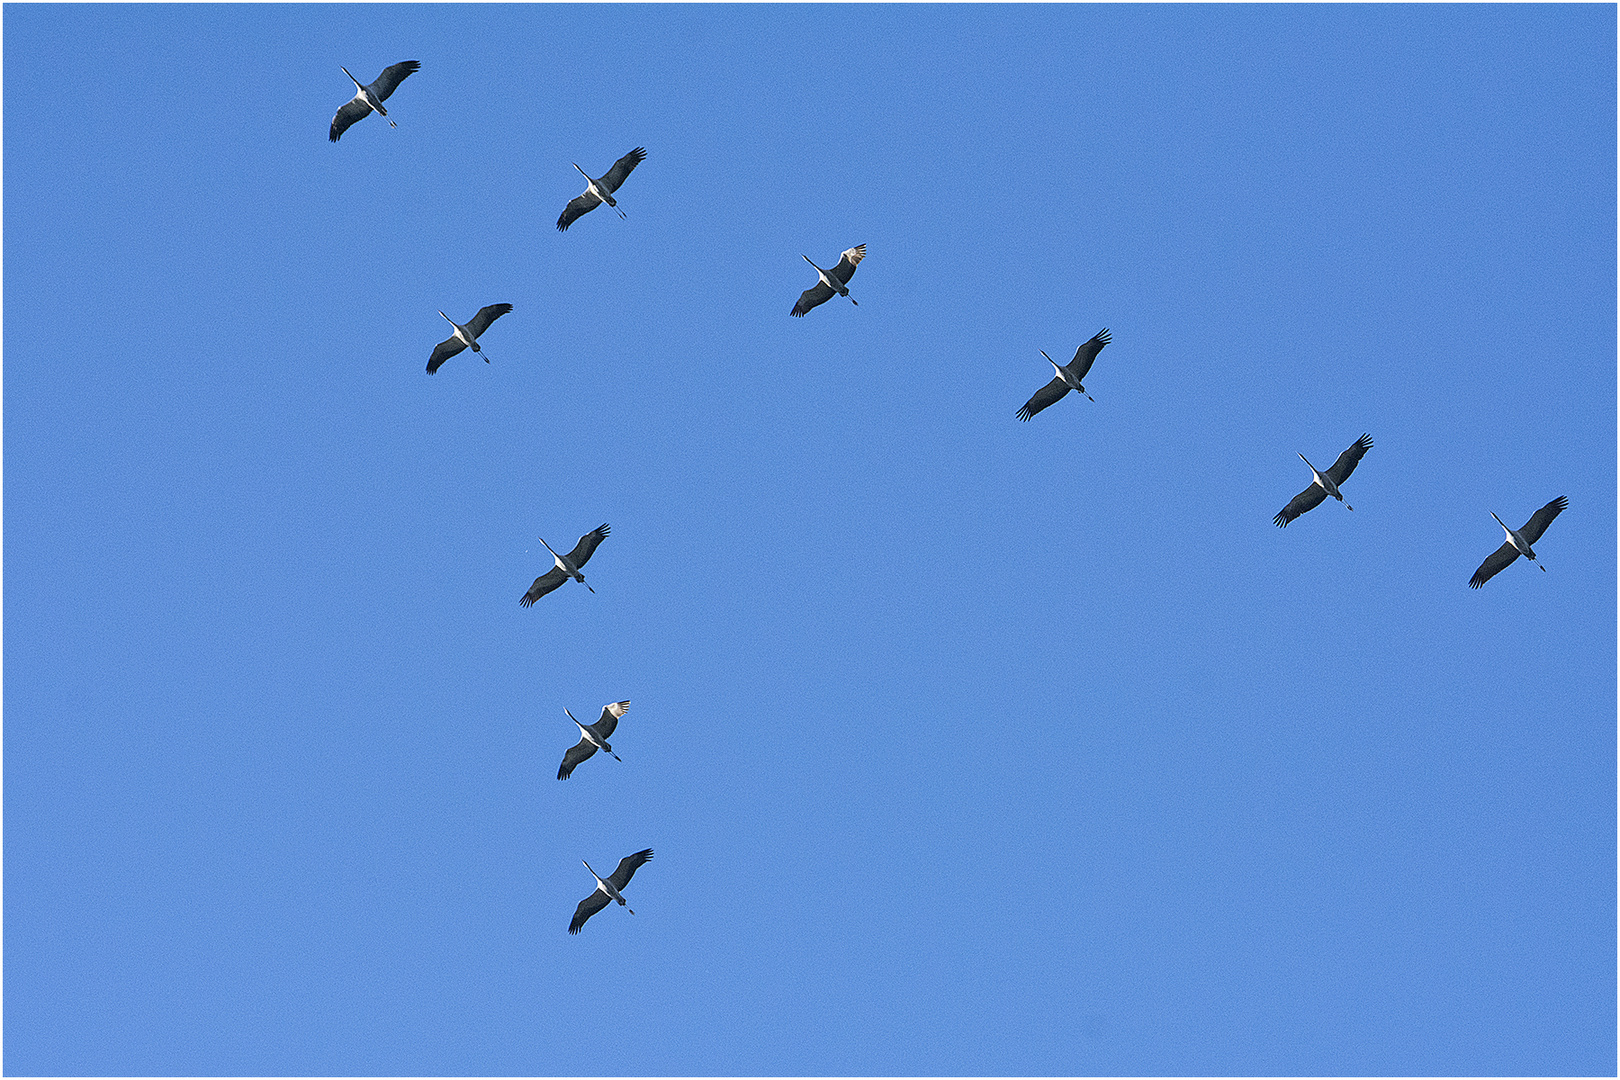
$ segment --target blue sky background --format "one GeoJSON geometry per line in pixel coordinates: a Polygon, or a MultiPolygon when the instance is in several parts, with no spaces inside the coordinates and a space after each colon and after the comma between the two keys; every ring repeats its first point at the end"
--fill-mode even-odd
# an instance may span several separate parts
{"type": "Polygon", "coordinates": [[[1616,14],[1613,7],[22,7],[5,10],[5,1069],[12,1074],[1321,1073],[1612,1074],[1616,1066],[1616,14]],[[1562,493],[1571,503],[1538,546],[1547,574],[1518,562],[1476,594],[1465,582],[1511,525],[1562,493]],[[606,520],[614,527],[587,574],[525,611],[516,600],[550,561],[534,537],[566,543],[606,520]],[[638,144],[649,156],[621,191],[626,221],[599,210],[558,235],[552,222],[583,181],[638,144]],[[1276,510],[1363,431],[1376,441],[1345,493],[1279,532],[1276,510]],[[326,129],[351,84],[405,58],[423,64],[376,116],[329,144],[326,129]],[[1111,327],[1087,387],[1024,424],[1014,414],[1077,344],[1111,327]],[[564,931],[596,868],[646,846],[658,856],[577,939],[564,931]],[[607,757],[553,779],[576,716],[633,700],[607,757]],[[870,248],[846,300],[788,318],[818,263],[859,242],[870,248]],[[422,371],[445,323],[500,301],[516,310],[431,379],[422,371]]]}

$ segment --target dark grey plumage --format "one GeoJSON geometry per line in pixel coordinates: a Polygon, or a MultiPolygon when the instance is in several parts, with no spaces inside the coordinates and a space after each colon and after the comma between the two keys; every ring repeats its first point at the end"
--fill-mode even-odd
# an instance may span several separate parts
{"type": "MultiPolygon", "coordinates": [[[[628,709],[630,701],[626,700],[604,706],[601,716],[595,723],[582,726],[594,733],[602,744],[601,748],[612,754],[612,747],[607,741],[616,729],[618,721],[628,709]]],[[[568,779],[574,769],[597,752],[598,746],[590,739],[582,735],[580,741],[566,751],[556,778],[562,780],[568,779]]]]}
{"type": "Polygon", "coordinates": [[[1091,339],[1079,346],[1072,360],[1064,368],[1072,376],[1075,386],[1071,386],[1062,375],[1057,375],[1030,398],[1017,414],[1019,420],[1027,421],[1035,415],[1056,402],[1076,387],[1084,393],[1083,380],[1100,352],[1111,340],[1110,331],[1105,328],[1091,339]]]}
{"type": "MultiPolygon", "coordinates": [[[[807,312],[825,302],[839,292],[818,277],[818,284],[803,292],[790,313],[796,317],[803,317],[807,312]]],[[[845,286],[853,275],[856,268],[866,255],[866,244],[861,244],[843,252],[839,262],[827,272],[845,286]]],[[[847,288],[841,294],[847,296],[847,288]]]]}
{"type": "MultiPolygon", "coordinates": [[[[1479,589],[1487,581],[1518,558],[1521,552],[1512,539],[1508,539],[1481,563],[1469,582],[1469,588],[1479,589]]],[[[1550,524],[1568,505],[1567,497],[1561,496],[1541,507],[1518,532],[1527,546],[1532,545],[1539,540],[1550,524]]],[[[1533,550],[1528,557],[1534,559],[1533,550]]]]}
{"type": "MultiPolygon", "coordinates": [[[[481,353],[482,349],[476,339],[497,319],[514,309],[509,302],[482,307],[464,328],[474,340],[472,346],[474,353],[481,353]]],[[[445,361],[465,350],[467,346],[458,335],[453,333],[451,337],[435,346],[427,365],[427,374],[434,374],[445,361]]]]}
{"type": "Polygon", "coordinates": [[[335,143],[348,128],[374,111],[386,117],[387,113],[380,103],[389,97],[406,77],[420,69],[420,62],[412,60],[394,64],[388,67],[369,85],[361,86],[346,69],[341,69],[356,83],[357,91],[355,97],[341,107],[334,116],[329,133],[329,140],[335,143]]]}
{"type": "MultiPolygon", "coordinates": [[[[525,607],[532,606],[539,598],[561,586],[570,576],[561,566],[554,566],[552,570],[537,578],[526,593],[520,600],[520,604],[525,607]]],[[[577,568],[585,565],[600,544],[610,533],[610,525],[605,524],[581,537],[573,550],[566,558],[577,568]]]]}
{"type": "MultiPolygon", "coordinates": [[[[606,202],[617,209],[617,202],[612,197],[628,176],[646,157],[645,148],[637,147],[619,159],[603,177],[591,182],[607,193],[606,202]]],[[[604,200],[589,185],[586,191],[568,202],[555,225],[559,231],[566,231],[575,220],[599,206],[604,200]]]]}
{"type": "MultiPolygon", "coordinates": [[[[1272,519],[1278,527],[1283,528],[1303,514],[1321,504],[1328,497],[1329,491],[1315,481],[1313,467],[1313,483],[1293,499],[1272,519]]],[[[1322,474],[1336,487],[1344,482],[1353,472],[1360,460],[1374,444],[1369,435],[1364,435],[1342,453],[1331,467],[1322,474]]],[[[1342,502],[1342,495],[1335,495],[1342,502]]]]}
{"type": "MultiPolygon", "coordinates": [[[[578,934],[586,921],[614,900],[599,884],[597,889],[589,896],[580,902],[569,926],[569,934],[578,934]]],[[[653,849],[645,849],[622,859],[613,873],[605,879],[616,890],[622,892],[629,882],[637,869],[653,858],[653,849]]],[[[622,906],[627,906],[622,896],[617,899],[622,906]]]]}

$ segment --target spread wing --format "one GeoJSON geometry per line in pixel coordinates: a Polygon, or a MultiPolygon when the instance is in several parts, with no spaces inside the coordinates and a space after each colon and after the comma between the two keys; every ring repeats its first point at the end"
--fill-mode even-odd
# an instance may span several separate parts
{"type": "Polygon", "coordinates": [[[1469,588],[1478,589],[1487,581],[1519,557],[1519,552],[1510,541],[1505,541],[1500,547],[1485,559],[1469,581],[1469,588]]]}
{"type": "Polygon", "coordinates": [[[1529,544],[1534,544],[1540,539],[1548,526],[1568,505],[1567,497],[1560,496],[1537,511],[1519,532],[1529,544]]]}
{"type": "Polygon", "coordinates": [[[611,900],[606,893],[598,888],[589,896],[580,902],[569,926],[569,934],[578,934],[586,921],[609,904],[611,900]]]}
{"type": "Polygon", "coordinates": [[[636,870],[650,860],[653,856],[653,849],[645,849],[622,859],[613,873],[606,880],[622,892],[628,884],[636,870]]]}
{"type": "Polygon", "coordinates": [[[1321,504],[1327,496],[1325,490],[1313,481],[1309,487],[1291,500],[1273,519],[1278,527],[1284,528],[1291,522],[1306,512],[1321,504]]]}
{"type": "Polygon", "coordinates": [[[440,343],[434,348],[427,365],[427,374],[434,374],[445,361],[463,351],[467,348],[455,334],[448,339],[440,343]]]}
{"type": "Polygon", "coordinates": [[[420,61],[405,61],[387,67],[368,88],[381,100],[386,100],[406,77],[420,69],[420,61]]]}
{"type": "Polygon", "coordinates": [[[811,288],[804,291],[792,310],[791,315],[802,318],[808,311],[825,302],[834,295],[834,289],[818,279],[817,284],[811,288]]]}
{"type": "Polygon", "coordinates": [[[1374,444],[1369,435],[1363,434],[1360,439],[1344,451],[1325,474],[1336,485],[1341,485],[1352,473],[1361,459],[1374,444]]]}
{"type": "Polygon", "coordinates": [[[596,732],[599,737],[605,740],[611,737],[616,728],[618,721],[628,709],[630,702],[626,700],[604,706],[601,716],[595,724],[591,725],[591,729],[596,732]]]}
{"type": "Polygon", "coordinates": [[[566,231],[573,222],[600,204],[602,200],[588,190],[586,192],[570,200],[555,225],[559,231],[566,231]]]}
{"type": "Polygon", "coordinates": [[[597,747],[588,740],[582,737],[581,741],[566,751],[557,775],[558,780],[568,779],[574,768],[597,752],[597,747]]]}
{"type": "Polygon", "coordinates": [[[513,310],[512,304],[503,303],[482,307],[467,325],[469,332],[477,339],[496,319],[513,310]]]}
{"type": "Polygon", "coordinates": [[[645,148],[637,147],[619,159],[613,166],[598,182],[602,186],[610,193],[615,192],[640,162],[646,158],[645,148]]]}
{"type": "Polygon", "coordinates": [[[577,567],[583,567],[600,544],[610,534],[610,526],[606,523],[581,537],[567,559],[577,567]]]}
{"type": "Polygon", "coordinates": [[[1070,388],[1061,378],[1055,377],[1035,393],[1018,412],[1018,419],[1024,421],[1053,404],[1069,392],[1070,388]]]}
{"type": "Polygon", "coordinates": [[[552,570],[536,579],[524,596],[520,600],[520,605],[526,607],[532,606],[539,598],[561,586],[568,579],[568,575],[559,567],[554,566],[552,570]]]}
{"type": "Polygon", "coordinates": [[[1075,375],[1081,381],[1089,371],[1096,357],[1103,347],[1110,343],[1111,339],[1109,330],[1105,328],[1078,348],[1068,367],[1075,375]]]}
{"type": "Polygon", "coordinates": [[[358,95],[338,109],[332,122],[329,134],[330,141],[337,142],[345,131],[372,111],[370,105],[358,95]]]}
{"type": "Polygon", "coordinates": [[[838,280],[846,285],[852,277],[857,266],[866,257],[866,244],[861,244],[843,252],[840,260],[830,271],[838,280]]]}

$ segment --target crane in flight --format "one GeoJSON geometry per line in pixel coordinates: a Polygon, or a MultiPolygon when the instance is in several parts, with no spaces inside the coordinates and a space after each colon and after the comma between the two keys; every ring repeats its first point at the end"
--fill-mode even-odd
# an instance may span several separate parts
{"type": "MultiPolygon", "coordinates": [[[[336,111],[329,133],[329,141],[336,143],[348,128],[374,111],[385,118],[389,116],[382,103],[394,92],[405,78],[420,69],[420,62],[412,60],[389,65],[370,85],[362,85],[344,68],[340,67],[356,86],[356,95],[336,111]]],[[[389,118],[389,125],[397,129],[397,124],[389,118]]]]}
{"type": "Polygon", "coordinates": [[[858,265],[866,256],[866,244],[861,244],[843,252],[837,264],[829,270],[821,268],[806,256],[800,255],[816,269],[820,279],[816,285],[804,291],[790,313],[793,317],[802,317],[811,310],[830,299],[835,294],[849,298],[854,305],[859,305],[849,293],[847,283],[852,277],[858,265]]]}
{"type": "Polygon", "coordinates": [[[621,892],[628,884],[636,870],[653,858],[653,849],[646,849],[622,858],[615,870],[605,879],[599,876],[582,860],[587,869],[597,881],[597,889],[579,904],[569,926],[569,934],[578,934],[587,920],[614,901],[623,906],[633,915],[634,910],[629,908],[621,892]]]}
{"type": "MultiPolygon", "coordinates": [[[[1537,510],[1523,527],[1516,531],[1509,528],[1491,511],[1493,517],[1506,533],[1507,539],[1498,549],[1488,556],[1475,572],[1469,583],[1470,588],[1477,589],[1521,555],[1533,562],[1538,558],[1530,545],[1540,539],[1549,525],[1568,505],[1567,497],[1560,496],[1537,510]]],[[[1538,564],[1544,573],[1546,568],[1538,564]]]]}
{"type": "Polygon", "coordinates": [[[558,231],[566,231],[572,223],[604,202],[615,210],[623,220],[626,216],[612,195],[631,173],[646,157],[645,148],[637,147],[619,159],[604,176],[594,180],[575,163],[570,163],[587,179],[587,190],[567,203],[556,224],[558,231]]]}
{"type": "Polygon", "coordinates": [[[610,526],[606,523],[581,537],[567,557],[558,554],[540,537],[541,541],[553,555],[555,564],[551,570],[537,578],[520,600],[520,606],[531,607],[539,598],[559,587],[571,577],[584,585],[594,594],[594,589],[589,586],[580,570],[590,558],[599,545],[610,534],[610,526]]]}
{"type": "MultiPolygon", "coordinates": [[[[469,347],[476,353],[482,355],[483,351],[476,339],[497,319],[514,309],[509,302],[482,307],[466,325],[458,324],[442,311],[437,312],[454,328],[453,336],[435,346],[426,368],[428,374],[433,375],[445,361],[469,347]]],[[[485,354],[484,361],[489,364],[489,358],[485,354]]]]}
{"type": "Polygon", "coordinates": [[[1040,353],[1052,364],[1056,373],[1053,379],[1035,393],[1018,412],[1018,419],[1024,421],[1058,401],[1072,389],[1086,395],[1092,401],[1082,382],[1103,347],[1111,342],[1110,331],[1105,328],[1091,339],[1079,346],[1071,362],[1065,366],[1058,365],[1043,349],[1040,353]]]}
{"type": "Polygon", "coordinates": [[[579,723],[565,707],[565,712],[581,731],[581,741],[566,751],[557,775],[558,780],[566,780],[578,765],[591,757],[600,749],[622,761],[614,751],[608,741],[615,729],[618,721],[628,709],[630,701],[626,700],[604,706],[599,720],[588,726],[579,723]]]}
{"type": "Polygon", "coordinates": [[[1345,505],[1348,510],[1354,510],[1344,499],[1339,487],[1352,474],[1358,463],[1373,444],[1369,435],[1363,434],[1358,440],[1345,450],[1325,473],[1319,472],[1302,454],[1298,455],[1313,472],[1313,483],[1291,500],[1273,519],[1278,527],[1283,528],[1303,514],[1319,505],[1330,495],[1345,505]]]}

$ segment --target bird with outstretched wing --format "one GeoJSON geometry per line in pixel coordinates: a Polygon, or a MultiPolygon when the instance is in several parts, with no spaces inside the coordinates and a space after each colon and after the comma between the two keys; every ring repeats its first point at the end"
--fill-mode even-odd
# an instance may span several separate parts
{"type": "MultiPolygon", "coordinates": [[[[804,291],[792,310],[790,314],[796,317],[801,317],[836,294],[848,296],[848,289],[836,289],[823,278],[814,286],[804,291]]],[[[829,270],[824,273],[832,275],[843,287],[851,279],[857,266],[866,257],[866,244],[861,244],[843,252],[839,261],[829,270]]],[[[816,266],[819,274],[824,272],[816,266]]],[[[808,256],[802,256],[809,262],[808,256]]]]}
{"type": "MultiPolygon", "coordinates": [[[[1522,553],[1509,531],[1509,538],[1483,561],[1470,580],[1469,587],[1477,589],[1523,554],[1534,560],[1535,556],[1533,550],[1522,553]]],[[[1567,497],[1559,496],[1539,509],[1517,533],[1527,549],[1540,539],[1550,524],[1568,505],[1567,497]]],[[[1497,518],[1505,532],[1508,528],[1497,518]]]]}
{"type": "MultiPolygon", "coordinates": [[[[458,331],[434,348],[427,365],[427,374],[434,374],[445,361],[468,348],[468,342],[463,339],[462,331],[472,339],[471,345],[475,352],[483,353],[476,339],[497,319],[513,310],[513,306],[507,303],[483,306],[464,327],[457,324],[441,311],[441,315],[458,331]]],[[[490,361],[485,357],[485,363],[490,361]]]]}
{"type": "MultiPolygon", "coordinates": [[[[525,607],[532,606],[539,598],[561,586],[572,575],[560,565],[555,565],[553,569],[538,577],[520,600],[520,604],[525,607]]],[[[566,559],[576,568],[584,566],[600,544],[610,534],[610,525],[604,524],[581,537],[566,559]]]]}
{"type": "MultiPolygon", "coordinates": [[[[606,879],[598,879],[598,887],[592,894],[580,902],[569,926],[569,934],[578,934],[587,920],[615,900],[633,913],[620,893],[628,884],[637,869],[653,858],[653,849],[645,849],[622,859],[613,873],[606,879]]],[[[587,862],[586,869],[591,870],[587,862]]]]}
{"type": "MultiPolygon", "coordinates": [[[[566,231],[572,223],[604,202],[618,210],[617,203],[612,196],[631,173],[646,157],[645,148],[637,147],[619,159],[602,178],[594,179],[580,170],[589,182],[586,191],[568,202],[555,225],[559,231],[566,231]]],[[[620,217],[625,216],[620,209],[620,217]]]]}
{"type": "MultiPolygon", "coordinates": [[[[336,143],[348,128],[374,111],[386,117],[386,110],[381,107],[381,102],[387,99],[405,78],[420,69],[420,62],[412,60],[394,64],[386,68],[372,84],[362,85],[344,68],[340,68],[355,83],[357,90],[356,95],[339,109],[335,115],[329,131],[329,141],[336,143]]],[[[391,119],[390,126],[398,127],[391,119]]]]}
{"type": "MultiPolygon", "coordinates": [[[[1313,483],[1292,499],[1274,518],[1274,523],[1282,529],[1303,514],[1321,504],[1331,493],[1316,480],[1314,466],[1310,466],[1313,472],[1313,483]]],[[[1350,476],[1359,462],[1374,443],[1368,434],[1364,435],[1344,451],[1330,468],[1323,474],[1336,488],[1350,476]]],[[[1335,490],[1333,495],[1343,503],[1343,497],[1335,490]]]]}
{"type": "Polygon", "coordinates": [[[594,755],[599,749],[603,749],[620,761],[607,741],[615,730],[619,719],[627,712],[631,701],[625,700],[604,706],[599,720],[590,725],[579,725],[568,711],[569,716],[581,729],[582,734],[579,742],[566,751],[557,775],[557,779],[566,781],[577,766],[594,755]]]}
{"type": "Polygon", "coordinates": [[[1083,380],[1100,352],[1111,340],[1110,331],[1105,327],[1095,336],[1078,347],[1074,357],[1068,365],[1060,366],[1042,351],[1056,371],[1054,378],[1036,392],[1017,413],[1019,421],[1027,421],[1035,415],[1059,400],[1072,389],[1077,389],[1084,394],[1083,380]]]}

